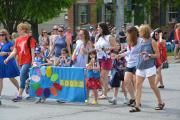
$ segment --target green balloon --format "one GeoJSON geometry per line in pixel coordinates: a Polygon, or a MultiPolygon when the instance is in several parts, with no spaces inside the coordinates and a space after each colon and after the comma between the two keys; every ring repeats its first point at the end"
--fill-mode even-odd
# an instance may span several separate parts
{"type": "Polygon", "coordinates": [[[58,80],[58,74],[53,74],[51,77],[51,81],[54,82],[58,80]]]}
{"type": "Polygon", "coordinates": [[[36,91],[40,86],[40,84],[38,83],[33,83],[32,85],[32,89],[36,91]]]}

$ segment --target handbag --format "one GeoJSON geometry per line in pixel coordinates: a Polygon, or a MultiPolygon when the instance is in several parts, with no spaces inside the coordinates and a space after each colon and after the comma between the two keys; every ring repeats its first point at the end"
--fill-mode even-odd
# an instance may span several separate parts
{"type": "Polygon", "coordinates": [[[169,68],[169,64],[167,60],[164,62],[163,61],[162,68],[163,69],[165,69],[169,68]]]}

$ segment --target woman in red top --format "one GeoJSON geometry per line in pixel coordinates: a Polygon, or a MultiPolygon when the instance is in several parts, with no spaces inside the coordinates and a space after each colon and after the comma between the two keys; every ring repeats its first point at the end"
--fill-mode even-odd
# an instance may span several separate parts
{"type": "Polygon", "coordinates": [[[156,80],[156,86],[160,81],[160,86],[157,87],[160,88],[164,88],[164,86],[161,72],[162,68],[162,64],[167,60],[166,47],[166,39],[165,41],[162,37],[163,34],[162,31],[159,31],[159,32],[158,36],[159,34],[157,41],[158,46],[160,55],[159,62],[160,60],[161,64],[157,69],[156,80]]]}
{"type": "Polygon", "coordinates": [[[174,39],[175,45],[174,54],[174,58],[175,60],[179,58],[180,58],[180,49],[179,51],[180,47],[180,23],[179,23],[175,25],[174,39]],[[178,57],[177,58],[177,56],[178,56],[178,57]]]}
{"type": "Polygon", "coordinates": [[[29,44],[31,45],[28,45],[28,40],[30,36],[28,33],[30,29],[30,26],[26,23],[21,23],[17,26],[17,30],[19,35],[20,36],[16,39],[13,51],[11,53],[4,62],[6,65],[7,63],[7,62],[17,54],[18,56],[18,63],[21,68],[20,73],[20,88],[17,97],[13,99],[14,102],[18,102],[22,100],[22,95],[25,88],[25,83],[29,76],[28,73],[31,66],[32,61],[34,56],[34,49],[36,44],[36,40],[33,38],[31,38],[29,44]]]}

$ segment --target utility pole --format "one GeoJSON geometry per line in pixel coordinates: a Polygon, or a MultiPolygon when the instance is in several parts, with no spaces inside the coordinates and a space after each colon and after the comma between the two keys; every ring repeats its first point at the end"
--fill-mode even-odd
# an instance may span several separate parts
{"type": "Polygon", "coordinates": [[[116,20],[115,18],[116,22],[115,20],[116,31],[116,35],[118,36],[121,26],[125,25],[124,24],[124,0],[116,0],[116,20]]]}

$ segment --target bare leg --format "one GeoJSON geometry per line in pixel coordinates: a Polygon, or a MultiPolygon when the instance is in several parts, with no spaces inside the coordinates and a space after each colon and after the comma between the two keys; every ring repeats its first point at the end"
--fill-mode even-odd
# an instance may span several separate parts
{"type": "Polygon", "coordinates": [[[98,98],[98,93],[96,89],[94,89],[93,92],[96,102],[98,98]]]}
{"type": "Polygon", "coordinates": [[[108,78],[109,70],[103,70],[102,68],[101,73],[101,83],[103,87],[103,93],[106,97],[107,96],[108,88],[108,78]]]}
{"type": "Polygon", "coordinates": [[[19,91],[18,96],[22,96],[24,89],[20,88],[19,87],[19,91]]]}
{"type": "Polygon", "coordinates": [[[18,81],[14,78],[9,78],[13,84],[16,88],[18,91],[19,89],[19,85],[18,81]]]}
{"type": "Polygon", "coordinates": [[[122,90],[125,98],[126,97],[127,99],[127,91],[126,90],[124,81],[122,81],[122,90]]]}
{"type": "Polygon", "coordinates": [[[161,97],[160,92],[155,83],[155,74],[154,76],[148,77],[149,83],[151,87],[151,88],[153,91],[157,99],[159,104],[162,104],[162,100],[161,97]]]}
{"type": "Polygon", "coordinates": [[[136,78],[137,82],[136,80],[136,107],[140,108],[141,99],[142,89],[142,85],[145,78],[143,77],[141,77],[137,75],[136,78]]]}
{"type": "Polygon", "coordinates": [[[118,93],[119,88],[117,87],[114,88],[114,93],[113,97],[116,99],[117,99],[118,93]]]}
{"type": "Polygon", "coordinates": [[[129,72],[126,72],[125,75],[125,80],[124,78],[125,85],[131,97],[131,99],[135,99],[135,94],[134,96],[135,89],[133,85],[133,81],[132,83],[133,79],[133,74],[129,72]]]}
{"type": "Polygon", "coordinates": [[[155,81],[156,87],[160,81],[160,85],[163,86],[164,84],[163,83],[161,71],[162,69],[160,66],[157,70],[156,79],[155,81]]]}
{"type": "Polygon", "coordinates": [[[175,44],[174,53],[174,58],[176,59],[177,54],[178,44],[175,44]]]}

